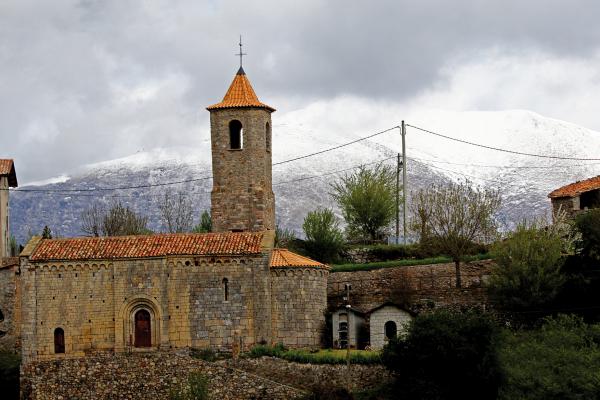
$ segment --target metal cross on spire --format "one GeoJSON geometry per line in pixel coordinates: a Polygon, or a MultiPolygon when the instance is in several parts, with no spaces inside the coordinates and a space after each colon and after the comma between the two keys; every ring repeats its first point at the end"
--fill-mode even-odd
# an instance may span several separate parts
{"type": "Polygon", "coordinates": [[[236,53],[235,55],[240,57],[240,68],[242,68],[242,64],[243,58],[244,55],[248,55],[245,53],[243,53],[242,48],[242,37],[240,34],[240,39],[239,43],[240,51],[237,55],[236,53]]]}

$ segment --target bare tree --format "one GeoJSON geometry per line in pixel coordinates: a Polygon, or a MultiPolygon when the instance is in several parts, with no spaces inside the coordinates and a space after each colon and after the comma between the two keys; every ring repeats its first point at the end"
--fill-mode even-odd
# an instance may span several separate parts
{"type": "Polygon", "coordinates": [[[145,216],[138,215],[128,207],[117,201],[113,203],[108,211],[104,216],[102,222],[102,231],[103,235],[108,236],[139,235],[149,233],[150,231],[147,227],[148,218],[145,216]]]}
{"type": "Polygon", "coordinates": [[[89,208],[83,211],[81,215],[82,223],[81,227],[82,231],[92,236],[110,236],[133,235],[146,234],[151,232],[147,227],[147,217],[138,215],[128,207],[117,201],[112,203],[107,212],[103,207],[97,203],[92,204],[89,208]]]}
{"type": "Polygon", "coordinates": [[[501,202],[499,191],[474,187],[469,181],[459,183],[443,184],[434,184],[427,189],[420,190],[413,199],[417,204],[413,205],[414,209],[423,210],[423,215],[416,218],[421,218],[422,225],[420,235],[424,233],[436,241],[442,251],[451,256],[455,264],[456,276],[456,287],[461,287],[460,260],[467,252],[474,242],[488,242],[497,234],[497,227],[494,215],[499,209],[501,202]]]}
{"type": "Polygon", "coordinates": [[[164,196],[159,203],[159,208],[163,222],[168,232],[173,233],[189,232],[192,230],[193,220],[193,209],[191,200],[182,192],[174,195],[166,191],[164,196]]]}
{"type": "Polygon", "coordinates": [[[94,202],[92,205],[81,213],[81,230],[88,235],[97,237],[101,235],[102,231],[102,227],[105,211],[103,207],[98,203],[94,202]]]}

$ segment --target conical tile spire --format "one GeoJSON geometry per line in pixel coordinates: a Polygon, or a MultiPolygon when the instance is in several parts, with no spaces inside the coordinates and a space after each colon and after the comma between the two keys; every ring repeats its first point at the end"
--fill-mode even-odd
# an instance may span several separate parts
{"type": "Polygon", "coordinates": [[[231,108],[243,108],[247,107],[264,108],[272,112],[276,110],[275,109],[265,104],[260,102],[245,72],[241,66],[238,71],[226,94],[221,102],[207,107],[209,111],[218,109],[231,108]]]}

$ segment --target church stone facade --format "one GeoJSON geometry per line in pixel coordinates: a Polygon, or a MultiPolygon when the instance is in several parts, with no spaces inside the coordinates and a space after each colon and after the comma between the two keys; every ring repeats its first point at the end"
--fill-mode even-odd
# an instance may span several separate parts
{"type": "Polygon", "coordinates": [[[0,307],[11,309],[11,331],[7,333],[21,349],[24,362],[84,355],[98,351],[131,352],[188,348],[210,348],[227,351],[235,347],[246,349],[257,343],[281,343],[290,347],[319,346],[327,300],[328,266],[274,246],[274,199],[271,183],[271,113],[274,109],[260,102],[241,67],[223,101],[210,107],[214,184],[211,198],[214,234],[163,234],[117,237],[93,237],[54,239],[32,238],[16,261],[11,263],[6,278],[14,277],[13,304],[3,303],[0,307]]]}

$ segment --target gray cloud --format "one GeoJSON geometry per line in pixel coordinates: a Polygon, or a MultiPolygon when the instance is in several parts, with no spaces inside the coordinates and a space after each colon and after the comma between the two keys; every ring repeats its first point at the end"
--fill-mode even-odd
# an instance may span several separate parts
{"type": "Polygon", "coordinates": [[[193,145],[207,139],[208,125],[204,107],[221,99],[237,67],[235,58],[237,33],[243,33],[247,54],[245,66],[262,99],[287,99],[296,106],[349,94],[376,100],[404,101],[448,80],[447,65],[474,62],[493,47],[514,55],[543,52],[559,58],[587,59],[599,50],[600,27],[595,20],[600,11],[600,3],[592,1],[327,1],[307,0],[299,2],[259,1],[79,1],[47,2],[17,0],[0,3],[0,157],[15,157],[21,181],[40,179],[72,170],[83,163],[99,161],[158,146],[193,145]]]}

